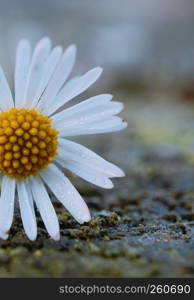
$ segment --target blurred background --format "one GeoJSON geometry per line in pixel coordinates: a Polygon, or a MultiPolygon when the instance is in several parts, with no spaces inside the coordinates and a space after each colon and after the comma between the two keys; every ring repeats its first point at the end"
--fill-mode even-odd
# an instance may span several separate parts
{"type": "Polygon", "coordinates": [[[41,0],[37,1],[15,0],[13,1],[0,1],[0,62],[5,70],[10,82],[13,83],[13,75],[16,45],[21,38],[29,38],[34,45],[42,36],[49,35],[55,44],[61,44],[65,47],[72,43],[76,43],[78,47],[78,58],[74,74],[79,74],[97,65],[103,66],[104,70],[101,80],[89,91],[90,95],[95,92],[103,91],[115,92],[115,98],[128,103],[124,116],[133,124],[128,130],[135,130],[146,143],[173,144],[185,151],[193,151],[192,147],[193,121],[193,116],[190,106],[194,98],[194,39],[193,35],[194,13],[194,0],[149,0],[145,1],[137,0],[102,0],[96,1],[84,0],[80,1],[74,0],[41,0]],[[128,111],[129,102],[132,102],[128,111]],[[180,102],[184,100],[184,104],[180,102]]]}
{"type": "Polygon", "coordinates": [[[34,45],[43,36],[48,35],[55,45],[59,44],[65,47],[72,43],[78,44],[78,58],[73,75],[83,73],[97,65],[101,66],[105,69],[100,80],[77,100],[85,99],[89,96],[103,92],[114,93],[115,100],[124,102],[125,108],[121,115],[128,121],[128,127],[124,132],[94,137],[82,137],[78,140],[124,169],[126,173],[126,178],[115,180],[115,189],[111,191],[103,191],[69,174],[73,182],[85,198],[93,213],[94,223],[90,226],[78,226],[68,215],[63,215],[61,208],[57,207],[61,222],[62,240],[57,244],[48,240],[41,221],[39,221],[40,231],[39,240],[33,244],[27,240],[22,230],[21,220],[17,216],[10,241],[0,241],[0,277],[67,276],[109,276],[113,277],[154,276],[194,276],[194,207],[193,203],[194,187],[194,14],[194,0],[100,0],[96,1],[86,0],[20,0],[6,1],[0,0],[0,61],[12,86],[16,45],[21,38],[29,38],[34,45]]]}
{"type": "Polygon", "coordinates": [[[1,47],[0,56],[2,64],[7,64],[8,68],[12,67],[16,44],[20,38],[27,37],[34,43],[44,35],[49,35],[54,42],[66,46],[73,42],[77,44],[79,49],[79,69],[98,64],[105,66],[106,72],[106,77],[110,77],[110,81],[123,79],[130,80],[142,80],[145,84],[152,83],[165,84],[176,83],[191,79],[194,72],[192,64],[194,52],[193,27],[194,4],[192,0],[121,0],[102,0],[96,1],[84,0],[80,1],[74,0],[70,1],[66,0],[42,0],[36,1],[14,0],[12,1],[1,1],[0,19],[1,47]]]}

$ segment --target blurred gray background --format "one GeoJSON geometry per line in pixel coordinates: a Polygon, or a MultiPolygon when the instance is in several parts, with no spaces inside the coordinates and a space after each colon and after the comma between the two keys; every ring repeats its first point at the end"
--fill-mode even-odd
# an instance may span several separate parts
{"type": "Polygon", "coordinates": [[[193,31],[194,19],[194,0],[188,0],[104,0],[93,1],[89,0],[18,0],[6,1],[0,0],[0,63],[5,67],[9,77],[13,67],[16,44],[20,38],[27,37],[34,43],[41,37],[45,35],[50,36],[55,44],[61,44],[65,47],[71,43],[76,43],[78,47],[78,58],[77,71],[101,64],[105,69],[104,80],[110,84],[123,80],[134,82],[139,79],[145,85],[155,84],[168,86],[173,83],[182,83],[186,80],[191,80],[194,76],[194,35],[193,31]]]}

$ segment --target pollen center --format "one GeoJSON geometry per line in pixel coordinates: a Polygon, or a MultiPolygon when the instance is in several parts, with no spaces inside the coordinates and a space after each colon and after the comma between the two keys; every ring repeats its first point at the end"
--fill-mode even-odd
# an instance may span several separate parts
{"type": "Polygon", "coordinates": [[[21,178],[25,178],[31,175],[35,175],[50,163],[51,163],[57,153],[58,143],[58,131],[51,126],[52,120],[49,118],[37,112],[36,110],[18,109],[14,108],[7,112],[0,113],[0,172],[12,177],[21,178]]]}

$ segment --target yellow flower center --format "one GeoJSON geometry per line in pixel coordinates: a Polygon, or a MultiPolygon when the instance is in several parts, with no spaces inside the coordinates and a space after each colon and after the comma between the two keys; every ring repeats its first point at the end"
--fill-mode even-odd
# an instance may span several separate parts
{"type": "Polygon", "coordinates": [[[12,177],[21,178],[25,178],[31,175],[35,175],[50,163],[51,163],[57,153],[58,143],[58,131],[54,129],[51,125],[52,120],[34,110],[20,109],[13,108],[9,111],[0,113],[0,172],[12,177]]]}

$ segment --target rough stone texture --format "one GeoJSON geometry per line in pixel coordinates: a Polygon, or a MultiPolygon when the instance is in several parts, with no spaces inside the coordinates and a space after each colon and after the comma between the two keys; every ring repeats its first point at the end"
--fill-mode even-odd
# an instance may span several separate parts
{"type": "Polygon", "coordinates": [[[82,225],[77,224],[67,212],[56,201],[55,206],[58,214],[61,228],[61,242],[54,242],[48,236],[37,212],[37,219],[39,230],[38,240],[31,242],[26,238],[18,211],[16,213],[9,239],[5,241],[0,240],[0,277],[162,277],[186,277],[194,275],[194,193],[193,137],[192,132],[194,126],[193,122],[192,103],[178,102],[177,96],[167,97],[162,95],[157,103],[158,95],[149,95],[142,97],[132,97],[118,91],[117,98],[126,100],[126,108],[123,116],[129,120],[129,127],[125,132],[103,136],[80,138],[82,142],[124,168],[126,172],[126,178],[114,180],[115,186],[113,190],[103,190],[93,186],[70,174],[71,179],[87,202],[92,212],[93,218],[90,223],[82,225]]]}

